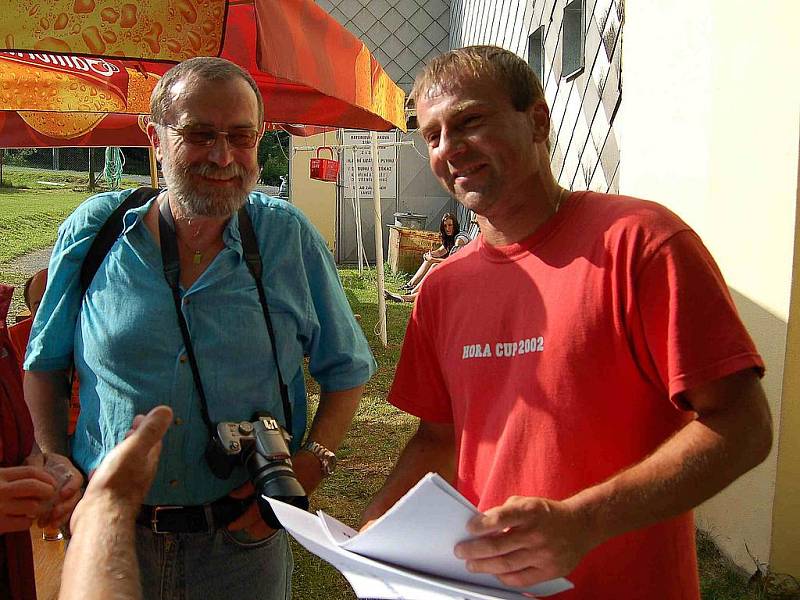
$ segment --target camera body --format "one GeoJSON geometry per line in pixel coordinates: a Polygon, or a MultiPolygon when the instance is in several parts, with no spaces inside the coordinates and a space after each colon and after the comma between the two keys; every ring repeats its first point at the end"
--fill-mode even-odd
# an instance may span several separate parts
{"type": "Polygon", "coordinates": [[[256,492],[256,499],[263,519],[274,528],[281,527],[264,497],[274,498],[304,509],[308,509],[308,499],[304,489],[297,480],[292,467],[288,443],[291,438],[268,411],[256,412],[251,421],[233,422],[221,422],[217,424],[216,435],[211,441],[206,452],[206,460],[213,474],[220,479],[228,479],[236,465],[241,464],[245,465],[256,492]]]}

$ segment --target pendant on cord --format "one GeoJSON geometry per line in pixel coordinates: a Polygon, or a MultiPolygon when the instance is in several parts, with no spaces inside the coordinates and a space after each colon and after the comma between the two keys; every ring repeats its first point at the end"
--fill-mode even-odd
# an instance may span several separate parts
{"type": "Polygon", "coordinates": [[[202,254],[199,250],[195,250],[193,257],[193,262],[195,265],[199,265],[201,263],[202,259],[202,254]]]}

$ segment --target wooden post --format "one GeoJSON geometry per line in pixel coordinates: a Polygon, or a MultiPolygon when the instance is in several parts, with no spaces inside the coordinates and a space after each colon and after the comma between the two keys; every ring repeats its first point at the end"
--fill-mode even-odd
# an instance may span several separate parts
{"type": "Polygon", "coordinates": [[[150,177],[151,175],[151,187],[157,190],[158,186],[158,168],[156,159],[153,147],[151,145],[149,149],[150,177]]]}
{"type": "MultiPolygon", "coordinates": [[[[387,333],[386,310],[386,303],[384,295],[384,261],[382,241],[382,227],[381,200],[378,161],[377,133],[373,130],[370,135],[370,144],[372,163],[374,214],[376,260],[376,267],[378,294],[378,301],[379,337],[384,347],[388,346],[387,333]]],[[[356,165],[354,160],[354,169],[356,165]]]]}
{"type": "Polygon", "coordinates": [[[93,150],[90,146],[88,149],[88,161],[89,183],[89,191],[94,191],[95,187],[95,176],[93,162],[92,157],[93,159],[93,150]]]}

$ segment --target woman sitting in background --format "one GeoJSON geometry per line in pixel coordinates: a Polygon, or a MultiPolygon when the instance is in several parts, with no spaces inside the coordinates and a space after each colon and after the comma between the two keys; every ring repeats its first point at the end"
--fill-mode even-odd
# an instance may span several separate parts
{"type": "Polygon", "coordinates": [[[412,278],[401,288],[406,294],[395,294],[388,291],[384,292],[386,299],[398,302],[413,302],[420,290],[425,278],[433,268],[459,249],[469,241],[465,236],[460,235],[460,224],[454,215],[450,213],[444,213],[440,224],[441,246],[424,254],[422,264],[412,278]]]}
{"type": "Polygon", "coordinates": [[[441,246],[423,254],[423,262],[417,271],[408,282],[401,288],[409,292],[419,285],[432,266],[441,262],[448,256],[455,244],[455,240],[460,230],[460,226],[458,221],[454,215],[450,213],[445,213],[442,218],[440,224],[441,246]]]}

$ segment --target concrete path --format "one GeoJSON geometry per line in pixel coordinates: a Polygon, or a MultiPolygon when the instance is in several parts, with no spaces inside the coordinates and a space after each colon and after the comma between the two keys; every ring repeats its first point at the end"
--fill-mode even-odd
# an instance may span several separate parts
{"type": "Polygon", "coordinates": [[[4,269],[22,274],[28,277],[40,270],[48,266],[50,257],[52,250],[52,246],[41,250],[38,250],[16,258],[10,261],[4,265],[4,269]]]}

